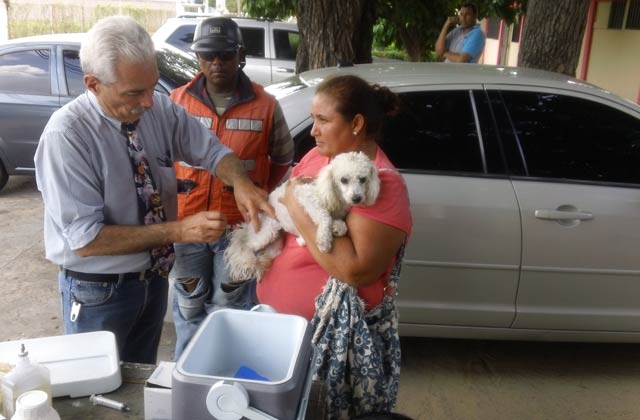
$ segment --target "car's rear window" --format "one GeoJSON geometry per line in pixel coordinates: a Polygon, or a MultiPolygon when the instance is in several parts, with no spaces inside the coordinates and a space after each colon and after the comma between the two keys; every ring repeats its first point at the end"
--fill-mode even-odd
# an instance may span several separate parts
{"type": "Polygon", "coordinates": [[[50,63],[50,49],[33,49],[8,53],[0,56],[0,92],[42,95],[51,95],[50,63]]]}
{"type": "Polygon", "coordinates": [[[191,52],[191,45],[193,41],[194,33],[196,24],[190,25],[184,25],[180,26],[167,38],[166,42],[186,52],[191,52]]]}
{"type": "Polygon", "coordinates": [[[167,48],[159,48],[156,52],[158,67],[161,76],[166,82],[170,84],[172,89],[183,85],[189,82],[199,70],[199,66],[197,60],[192,56],[188,54],[172,51],[167,48]]]}

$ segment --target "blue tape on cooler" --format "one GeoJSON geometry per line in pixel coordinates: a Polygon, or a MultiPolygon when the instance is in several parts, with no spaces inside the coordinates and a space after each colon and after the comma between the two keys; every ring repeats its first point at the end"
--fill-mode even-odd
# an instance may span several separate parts
{"type": "Polygon", "coordinates": [[[234,378],[241,379],[245,379],[265,381],[269,382],[269,379],[260,375],[253,369],[247,366],[241,365],[235,373],[234,378]]]}

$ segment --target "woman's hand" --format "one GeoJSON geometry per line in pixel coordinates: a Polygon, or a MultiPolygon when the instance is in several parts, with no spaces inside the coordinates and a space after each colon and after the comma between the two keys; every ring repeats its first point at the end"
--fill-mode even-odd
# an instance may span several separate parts
{"type": "Polygon", "coordinates": [[[291,214],[291,209],[294,204],[295,206],[297,202],[295,196],[294,190],[297,186],[313,182],[313,178],[305,176],[298,176],[290,178],[286,183],[285,186],[285,191],[283,195],[279,200],[288,210],[291,214]]]}
{"type": "Polygon", "coordinates": [[[348,229],[347,235],[334,238],[332,249],[329,253],[320,252],[316,244],[317,232],[317,227],[295,197],[294,189],[298,186],[313,181],[307,177],[296,177],[290,179],[285,187],[285,192],[280,201],[286,207],[297,229],[305,240],[307,247],[320,266],[331,275],[355,287],[365,286],[374,282],[382,275],[389,265],[406,236],[404,232],[396,228],[352,212],[347,215],[346,222],[348,229]]]}

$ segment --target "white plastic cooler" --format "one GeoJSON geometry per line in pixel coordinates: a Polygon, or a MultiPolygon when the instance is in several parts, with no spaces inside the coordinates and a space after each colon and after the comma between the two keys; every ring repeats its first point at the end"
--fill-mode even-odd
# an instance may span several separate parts
{"type": "Polygon", "coordinates": [[[311,332],[307,321],[303,317],[267,312],[257,312],[223,309],[210,314],[205,320],[177,362],[172,379],[172,408],[174,420],[234,419],[244,417],[234,414],[248,405],[260,419],[272,417],[281,420],[304,419],[310,384],[312,355],[311,332]],[[258,376],[247,375],[242,372],[250,372],[258,376]]]}

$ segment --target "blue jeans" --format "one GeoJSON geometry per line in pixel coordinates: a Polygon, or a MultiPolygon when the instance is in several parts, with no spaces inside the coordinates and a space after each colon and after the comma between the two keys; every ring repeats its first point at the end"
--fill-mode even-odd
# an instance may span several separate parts
{"type": "Polygon", "coordinates": [[[66,275],[61,271],[58,278],[62,304],[62,314],[65,334],[69,334],[105,330],[115,334],[121,360],[129,362],[155,364],[167,305],[168,281],[164,278],[156,275],[146,280],[123,280],[119,282],[87,282],[66,275]],[[74,301],[81,305],[75,321],[71,321],[71,309],[74,301]]]}
{"type": "Polygon", "coordinates": [[[178,359],[206,316],[210,313],[222,308],[243,309],[249,309],[256,303],[254,282],[248,282],[239,286],[233,285],[229,287],[230,280],[224,262],[223,255],[228,243],[227,237],[223,236],[217,241],[210,243],[175,243],[175,262],[169,277],[174,281],[174,296],[172,306],[172,313],[176,331],[176,343],[174,359],[178,359]],[[195,283],[195,287],[191,292],[185,291],[185,283],[195,283]]]}

